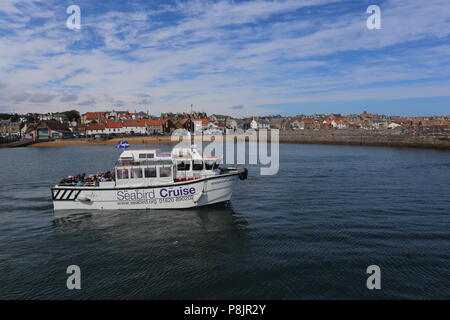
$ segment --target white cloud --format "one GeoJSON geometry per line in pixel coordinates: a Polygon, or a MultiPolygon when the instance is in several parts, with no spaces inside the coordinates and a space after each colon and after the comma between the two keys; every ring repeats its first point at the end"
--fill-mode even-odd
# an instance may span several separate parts
{"type": "Polygon", "coordinates": [[[29,101],[33,103],[47,103],[51,101],[55,98],[55,95],[49,94],[39,93],[35,93],[30,97],[29,101]]]}
{"type": "Polygon", "coordinates": [[[91,98],[91,99],[86,100],[79,103],[78,102],[78,106],[92,106],[96,104],[96,103],[95,99],[91,98]]]}
{"type": "Polygon", "coordinates": [[[30,96],[30,94],[25,92],[20,92],[18,93],[12,93],[6,96],[6,101],[10,101],[16,103],[18,103],[26,101],[30,96]]]}
{"type": "Polygon", "coordinates": [[[235,114],[266,113],[255,106],[266,104],[277,104],[306,101],[331,101],[335,99],[373,99],[381,97],[396,97],[400,98],[435,95],[444,95],[447,90],[436,79],[448,77],[449,46],[441,43],[441,39],[450,35],[450,5],[447,0],[405,2],[396,0],[388,0],[382,4],[382,30],[369,31],[365,27],[366,11],[312,16],[308,20],[297,19],[293,13],[297,10],[308,9],[331,3],[336,7],[346,4],[336,0],[241,1],[184,1],[172,6],[167,5],[154,11],[137,9],[131,13],[112,11],[82,18],[83,27],[80,32],[68,31],[60,14],[50,6],[28,0],[25,6],[17,6],[17,1],[1,0],[0,11],[15,21],[3,26],[14,28],[15,33],[0,36],[0,79],[0,104],[13,103],[19,112],[41,110],[45,101],[48,111],[62,110],[68,102],[78,101],[82,112],[94,107],[111,108],[146,108],[150,104],[154,113],[170,110],[185,111],[191,103],[207,112],[230,111],[235,114]],[[181,18],[168,24],[160,22],[158,18],[161,12],[171,12],[181,18]],[[93,40],[94,33],[98,48],[89,50],[77,50],[79,45],[93,40]],[[26,26],[30,18],[35,16],[46,19],[45,23],[33,28],[26,26]],[[411,43],[424,47],[420,51],[410,50],[406,44],[411,43]],[[395,82],[422,81],[411,85],[414,90],[395,82]],[[338,54],[348,53],[357,57],[353,60],[338,54]],[[115,51],[126,50],[126,55],[115,51]],[[246,108],[229,107],[242,105],[246,108]]]}
{"type": "Polygon", "coordinates": [[[78,96],[74,94],[65,94],[60,98],[60,102],[73,102],[78,100],[78,96]]]}

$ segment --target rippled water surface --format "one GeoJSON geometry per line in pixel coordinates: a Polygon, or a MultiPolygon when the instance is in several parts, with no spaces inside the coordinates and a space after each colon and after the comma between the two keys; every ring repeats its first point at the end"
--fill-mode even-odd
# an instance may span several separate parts
{"type": "Polygon", "coordinates": [[[0,191],[0,298],[48,299],[101,299],[105,298],[182,299],[323,299],[450,298],[450,152],[442,151],[369,147],[330,146],[282,144],[280,148],[280,170],[277,176],[260,176],[258,167],[251,165],[248,180],[238,182],[230,204],[191,210],[90,212],[54,217],[49,188],[62,177],[75,173],[110,169],[119,154],[112,146],[0,149],[1,178],[0,191]],[[380,265],[382,276],[382,290],[371,291],[366,288],[366,267],[373,264],[380,265]],[[66,267],[73,264],[81,267],[82,290],[66,289],[66,267]]]}

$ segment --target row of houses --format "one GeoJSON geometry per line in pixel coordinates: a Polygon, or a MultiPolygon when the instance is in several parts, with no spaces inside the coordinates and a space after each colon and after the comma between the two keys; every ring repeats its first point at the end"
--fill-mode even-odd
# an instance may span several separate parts
{"type": "Polygon", "coordinates": [[[114,110],[110,111],[88,112],[81,115],[81,124],[100,123],[104,123],[107,121],[114,121],[118,122],[123,121],[134,121],[151,118],[148,113],[142,112],[137,112],[131,113],[127,111],[117,111],[114,110]]]}
{"type": "Polygon", "coordinates": [[[101,111],[87,112],[81,115],[79,121],[70,121],[65,113],[32,114],[37,121],[49,121],[54,120],[66,124],[74,134],[89,134],[140,133],[154,134],[163,133],[169,133],[176,129],[185,127],[190,118],[202,120],[204,129],[210,129],[211,132],[220,130],[224,131],[228,129],[234,130],[239,129],[266,129],[270,128],[270,121],[263,118],[253,118],[235,119],[229,116],[223,115],[213,115],[207,116],[205,112],[181,113],[172,113],[170,112],[162,113],[160,117],[152,116],[147,113],[141,112],[113,111],[101,111]]]}
{"type": "Polygon", "coordinates": [[[292,117],[283,117],[279,115],[264,117],[254,117],[238,119],[225,115],[208,115],[204,112],[184,113],[163,113],[160,117],[152,116],[147,113],[142,112],[112,111],[89,112],[82,114],[78,121],[70,121],[65,113],[58,113],[38,114],[38,122],[29,124],[24,120],[14,123],[10,120],[0,120],[0,133],[9,132],[17,132],[21,135],[40,140],[62,138],[72,136],[78,136],[138,134],[145,135],[169,134],[178,129],[190,129],[194,126],[189,116],[194,116],[193,121],[200,121],[202,131],[206,134],[219,134],[238,129],[255,129],[303,130],[350,129],[379,130],[402,128],[411,128],[446,126],[450,126],[450,118],[445,116],[439,117],[421,117],[403,118],[396,116],[389,116],[366,113],[343,116],[339,114],[323,115],[316,114],[312,115],[300,115],[292,117]]]}
{"type": "Polygon", "coordinates": [[[450,125],[450,121],[422,120],[400,119],[363,120],[341,119],[327,119],[323,120],[303,119],[292,119],[288,120],[288,125],[283,129],[302,130],[310,130],[333,129],[355,129],[378,130],[383,130],[394,129],[402,127],[440,126],[446,126],[450,125]]]}
{"type": "MultiPolygon", "coordinates": [[[[245,129],[257,129],[270,128],[270,123],[264,120],[246,119],[235,119],[226,116],[220,117],[196,118],[190,119],[187,114],[172,114],[166,113],[159,119],[144,119],[140,118],[132,119],[128,119],[121,116],[117,118],[115,114],[102,112],[90,112],[82,115],[81,125],[86,125],[86,134],[90,135],[95,134],[153,134],[170,133],[177,129],[188,129],[193,127],[192,121],[198,121],[202,123],[202,130],[206,133],[214,134],[228,130],[245,129]],[[174,118],[167,118],[168,114],[174,118]]],[[[207,116],[203,113],[194,113],[193,116],[207,116]]],[[[134,116],[133,113],[128,115],[134,116]]]]}
{"type": "Polygon", "coordinates": [[[0,133],[2,136],[5,135],[17,134],[20,132],[21,124],[20,122],[16,121],[12,121],[8,119],[9,120],[0,120],[0,133]]]}
{"type": "MultiPolygon", "coordinates": [[[[64,123],[54,119],[48,120],[41,120],[34,124],[25,125],[22,131],[23,136],[34,141],[40,141],[52,139],[59,139],[77,136],[130,135],[147,135],[170,134],[178,129],[192,130],[195,126],[194,122],[201,125],[198,128],[206,134],[221,134],[230,130],[234,130],[238,128],[234,121],[223,122],[219,120],[211,123],[207,118],[195,119],[186,119],[174,120],[168,119],[164,120],[152,119],[145,119],[114,121],[109,120],[105,117],[99,117],[94,121],[82,124],[81,122],[75,125],[68,123],[64,123]]],[[[257,122],[253,121],[248,126],[248,128],[258,128],[257,122]]]]}
{"type": "MultiPolygon", "coordinates": [[[[175,119],[165,119],[161,120],[155,119],[142,119],[134,120],[112,121],[105,117],[101,116],[97,116],[94,121],[89,121],[86,127],[86,135],[105,134],[147,134],[151,135],[156,134],[171,133],[178,129],[184,129],[191,130],[194,126],[193,122],[197,121],[202,124],[200,130],[207,134],[215,134],[224,133],[230,130],[243,129],[245,130],[250,129],[270,129],[270,123],[266,120],[257,120],[253,119],[237,121],[236,119],[228,118],[211,121],[207,118],[193,119],[185,118],[177,120],[175,119]]],[[[86,117],[85,123],[94,117],[94,116],[86,117]]]]}
{"type": "Polygon", "coordinates": [[[92,135],[105,134],[109,135],[120,134],[159,134],[167,132],[170,132],[169,122],[165,120],[139,119],[140,120],[122,121],[102,121],[98,123],[90,123],[86,125],[85,135],[92,135]]]}
{"type": "MultiPolygon", "coordinates": [[[[240,128],[238,126],[232,127],[228,127],[226,123],[221,121],[210,122],[207,118],[199,119],[162,120],[146,119],[119,121],[115,121],[103,120],[98,123],[80,124],[74,127],[68,125],[55,120],[42,120],[37,123],[26,126],[22,131],[23,136],[36,140],[57,139],[71,137],[75,135],[87,136],[106,135],[127,135],[131,134],[146,135],[169,134],[178,129],[183,129],[190,130],[194,127],[193,120],[201,124],[201,130],[206,134],[219,134],[240,128]]],[[[291,119],[276,123],[273,127],[278,127],[279,129],[304,130],[345,129],[389,129],[404,128],[410,125],[423,126],[450,126],[450,121],[428,122],[419,122],[415,123],[407,122],[403,119],[399,119],[391,121],[379,122],[376,124],[372,123],[372,127],[365,127],[364,122],[351,122],[343,120],[331,120],[327,119],[322,121],[310,119],[291,119]],[[278,126],[282,122],[282,129],[278,126]]],[[[258,121],[254,119],[244,123],[243,129],[268,129],[272,126],[267,121],[258,121]]]]}
{"type": "MultiPolygon", "coordinates": [[[[172,120],[139,119],[137,120],[111,121],[105,118],[99,118],[98,122],[86,124],[85,135],[100,135],[104,134],[108,135],[129,134],[153,135],[158,134],[170,133],[178,129],[190,129],[193,124],[190,119],[172,120]]],[[[200,121],[205,127],[209,123],[207,119],[193,119],[193,121],[200,121]]]]}
{"type": "Polygon", "coordinates": [[[55,120],[59,122],[64,123],[69,121],[69,119],[65,113],[59,112],[52,112],[54,113],[38,114],[34,114],[34,115],[38,121],[46,121],[55,120]]]}

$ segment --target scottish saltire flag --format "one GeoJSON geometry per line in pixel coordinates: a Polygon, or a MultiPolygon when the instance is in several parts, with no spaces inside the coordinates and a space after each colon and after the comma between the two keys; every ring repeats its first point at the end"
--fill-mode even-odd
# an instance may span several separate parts
{"type": "Polygon", "coordinates": [[[119,142],[115,147],[119,149],[125,149],[129,147],[129,143],[126,141],[119,141],[119,142]]]}

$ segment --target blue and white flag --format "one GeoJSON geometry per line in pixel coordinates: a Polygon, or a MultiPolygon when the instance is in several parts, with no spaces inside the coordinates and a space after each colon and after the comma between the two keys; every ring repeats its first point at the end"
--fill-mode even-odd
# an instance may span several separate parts
{"type": "Polygon", "coordinates": [[[125,149],[129,147],[129,143],[126,141],[119,141],[119,142],[115,147],[115,148],[120,149],[125,149]]]}

